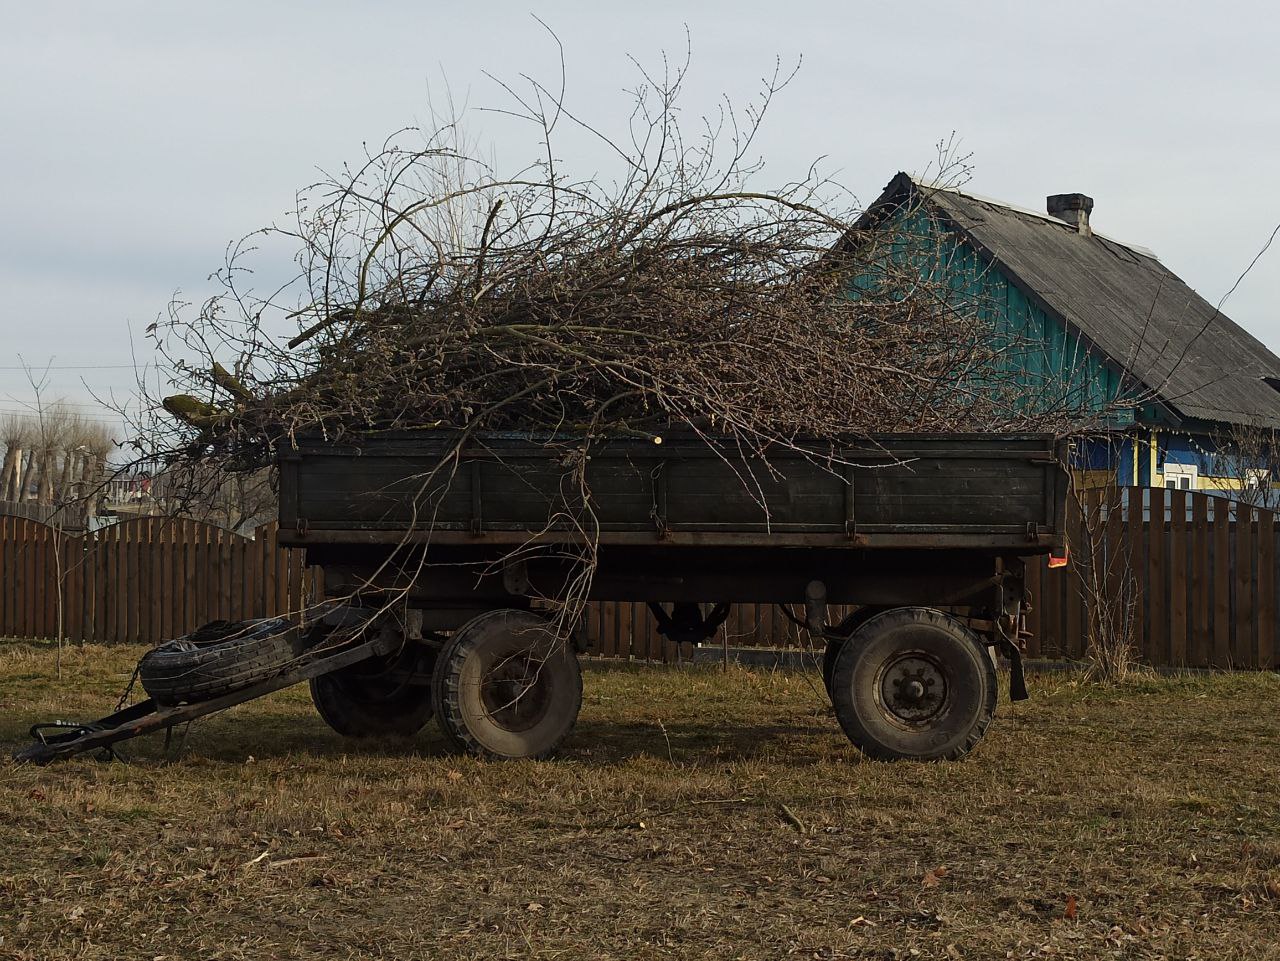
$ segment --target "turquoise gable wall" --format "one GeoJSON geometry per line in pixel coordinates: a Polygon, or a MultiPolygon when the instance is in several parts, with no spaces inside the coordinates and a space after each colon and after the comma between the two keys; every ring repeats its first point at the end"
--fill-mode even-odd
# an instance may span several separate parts
{"type": "MultiPolygon", "coordinates": [[[[953,304],[960,309],[974,309],[993,326],[1006,370],[1019,372],[1030,394],[1044,408],[1064,405],[1081,414],[1097,414],[1123,397],[1125,387],[1118,367],[1104,361],[1085,341],[1029,299],[1007,276],[960,236],[919,208],[896,217],[896,222],[889,227],[893,237],[891,258],[899,265],[910,262],[928,279],[946,282],[953,304]]],[[[1131,410],[1109,411],[1108,422],[1116,427],[1134,422],[1131,410]]],[[[854,281],[854,289],[864,288],[875,280],[869,276],[854,281]]]]}
{"type": "Polygon", "coordinates": [[[1213,424],[1172,422],[1160,407],[1144,399],[1142,405],[1123,407],[1124,398],[1137,396],[1140,388],[1126,383],[1118,365],[1109,361],[1023,293],[1010,278],[952,228],[920,207],[896,214],[882,235],[889,238],[882,257],[870,257],[865,275],[856,277],[850,287],[852,297],[877,286],[877,275],[887,262],[932,281],[927,290],[946,298],[947,306],[961,311],[975,311],[988,322],[1001,352],[1004,369],[1018,376],[1043,409],[1064,406],[1084,416],[1106,411],[1105,424],[1115,431],[1077,441],[1072,465],[1086,474],[1111,474],[1120,485],[1161,485],[1166,464],[1195,465],[1199,471],[1199,487],[1227,497],[1236,496],[1243,464],[1256,462],[1256,468],[1276,473],[1269,478],[1280,501],[1280,471],[1275,471],[1275,458],[1246,457],[1216,435],[1213,424]]]}

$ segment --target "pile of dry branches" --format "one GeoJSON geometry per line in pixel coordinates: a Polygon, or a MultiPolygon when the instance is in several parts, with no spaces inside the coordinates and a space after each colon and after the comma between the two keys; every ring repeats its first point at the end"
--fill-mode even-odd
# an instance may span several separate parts
{"type": "Polygon", "coordinates": [[[1011,345],[996,338],[983,310],[930,266],[945,255],[887,229],[863,236],[850,232],[856,212],[835,184],[815,176],[768,191],[756,188],[760,167],[747,158],[760,118],[784,80],[775,74],[741,124],[730,108],[691,141],[682,134],[675,105],[685,76],[684,67],[657,77],[643,75],[626,139],[607,138],[568,113],[562,94],[534,82],[513,112],[537,126],[545,153],[540,162],[504,177],[465,151],[456,124],[444,124],[416,151],[390,144],[304,196],[295,225],[270,231],[298,242],[301,271],[295,285],[264,299],[242,288],[247,243],[235,249],[222,276],[227,289],[191,320],[179,312],[155,330],[181,394],[164,399],[177,420],[152,437],[152,453],[212,458],[236,467],[257,467],[300,432],[343,433],[412,428],[551,430],[591,435],[689,428],[759,448],[778,441],[904,431],[1026,429],[1062,422],[1059,404],[1027,401],[1031,387],[1000,360],[1011,345]],[[552,136],[562,123],[592,132],[615,152],[623,172],[616,180],[568,178],[558,164],[552,136]],[[291,296],[296,335],[271,337],[267,317],[291,296]]]}

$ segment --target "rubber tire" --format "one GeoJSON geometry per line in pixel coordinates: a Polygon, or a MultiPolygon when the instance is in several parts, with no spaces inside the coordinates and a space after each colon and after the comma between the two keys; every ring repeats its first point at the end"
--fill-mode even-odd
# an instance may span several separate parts
{"type": "Polygon", "coordinates": [[[435,664],[431,650],[416,644],[405,648],[402,654],[389,658],[374,658],[310,679],[310,694],[318,713],[328,726],[340,735],[355,738],[390,736],[409,737],[420,731],[434,715],[430,685],[415,683],[404,684],[385,692],[378,690],[377,668],[407,667],[417,672],[431,672],[435,664]]]}
{"type": "Polygon", "coordinates": [[[287,618],[271,618],[258,621],[227,622],[215,621],[178,640],[199,645],[193,650],[179,650],[173,641],[163,644],[144,655],[138,666],[138,677],[145,691],[158,705],[169,706],[212,699],[270,678],[290,663],[295,656],[296,633],[287,618]]]}
{"type": "Polygon", "coordinates": [[[864,755],[877,760],[956,760],[967,754],[979,742],[996,710],[997,680],[994,665],[985,645],[965,624],[946,614],[932,609],[912,607],[891,609],[868,619],[843,646],[834,665],[831,693],[836,716],[846,736],[864,755]],[[897,655],[914,649],[929,653],[938,663],[948,691],[940,714],[915,728],[887,716],[889,712],[880,706],[877,690],[878,673],[897,655]]]}
{"type": "Polygon", "coordinates": [[[845,616],[833,630],[837,637],[828,638],[823,656],[822,671],[824,687],[830,696],[832,678],[836,659],[840,651],[850,636],[870,618],[885,611],[883,607],[865,606],[845,616]]]}
{"type": "Polygon", "coordinates": [[[527,611],[501,609],[480,614],[457,630],[438,658],[433,678],[432,696],[437,721],[448,742],[459,751],[493,759],[542,759],[550,756],[574,728],[582,702],[582,677],[576,655],[567,639],[557,639],[544,619],[527,611]],[[529,729],[516,731],[503,726],[485,708],[479,682],[495,660],[532,647],[548,651],[540,673],[541,683],[550,684],[544,716],[529,729]]]}

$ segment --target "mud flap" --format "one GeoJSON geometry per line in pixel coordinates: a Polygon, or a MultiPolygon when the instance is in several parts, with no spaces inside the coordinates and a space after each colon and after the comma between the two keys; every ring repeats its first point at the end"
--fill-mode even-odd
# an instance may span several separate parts
{"type": "Polygon", "coordinates": [[[1000,638],[999,647],[1009,660],[1010,664],[1010,701],[1019,701],[1028,699],[1029,695],[1026,686],[1024,669],[1021,652],[1017,645],[1005,638],[1000,638]]]}

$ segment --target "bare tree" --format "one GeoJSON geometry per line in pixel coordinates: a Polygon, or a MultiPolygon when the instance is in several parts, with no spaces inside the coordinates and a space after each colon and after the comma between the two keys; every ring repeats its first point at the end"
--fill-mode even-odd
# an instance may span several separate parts
{"type": "Polygon", "coordinates": [[[5,416],[0,422],[0,442],[4,443],[5,451],[3,466],[0,470],[0,500],[19,501],[23,499],[22,481],[24,470],[24,459],[32,438],[32,426],[28,417],[22,414],[12,413],[5,416]]]}
{"type": "Polygon", "coordinates": [[[77,494],[85,506],[86,516],[91,518],[96,516],[102,488],[106,475],[106,467],[115,444],[111,431],[103,425],[85,421],[80,427],[77,447],[80,452],[80,468],[77,480],[77,494]]]}
{"type": "Polygon", "coordinates": [[[246,472],[224,472],[203,464],[178,463],[166,470],[157,471],[152,478],[151,489],[157,511],[165,514],[187,516],[242,533],[249,533],[252,528],[275,519],[279,511],[274,470],[268,467],[246,472]]]}
{"type": "Polygon", "coordinates": [[[1128,538],[1122,536],[1124,521],[1124,490],[1113,478],[1107,485],[1082,490],[1073,486],[1068,506],[1078,522],[1072,525],[1075,536],[1069,546],[1071,555],[1067,573],[1073,586],[1083,597],[1087,614],[1086,650],[1089,664],[1087,674],[1094,679],[1111,682],[1124,680],[1134,668],[1138,653],[1136,610],[1142,602],[1128,538]]]}
{"type": "Polygon", "coordinates": [[[11,414],[0,423],[0,440],[5,450],[3,464],[0,468],[0,501],[25,502],[35,491],[35,502],[52,513],[62,508],[83,508],[88,517],[95,514],[101,487],[106,478],[105,469],[115,445],[112,433],[104,424],[77,415],[60,402],[54,402],[25,414],[11,414]]]}
{"type": "Polygon", "coordinates": [[[34,415],[37,437],[37,502],[45,506],[54,505],[59,473],[59,458],[66,453],[68,442],[73,434],[76,418],[69,408],[60,400],[47,405],[39,405],[34,415]]]}

